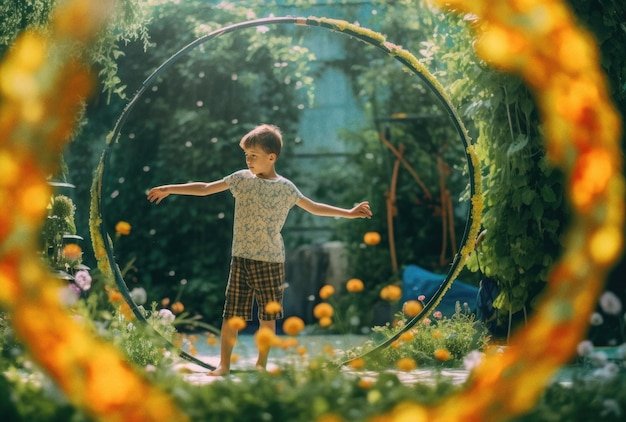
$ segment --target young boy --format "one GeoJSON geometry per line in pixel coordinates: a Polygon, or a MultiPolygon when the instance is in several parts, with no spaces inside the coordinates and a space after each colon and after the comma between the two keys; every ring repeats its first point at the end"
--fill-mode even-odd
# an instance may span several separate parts
{"type": "MultiPolygon", "coordinates": [[[[264,306],[272,300],[282,305],[283,295],[285,254],[281,231],[290,209],[294,204],[313,215],[350,218],[371,218],[372,214],[368,202],[363,202],[348,210],[313,201],[302,194],[292,182],[276,173],[275,164],[282,149],[282,134],[277,126],[262,124],[243,136],[239,144],[244,152],[248,170],[240,170],[222,179],[208,183],[202,182],[158,186],[151,189],[148,194],[148,201],[159,203],[170,194],[205,196],[229,190],[235,199],[235,208],[231,262],[221,330],[220,364],[210,375],[229,375],[232,351],[238,334],[226,321],[237,315],[249,321],[252,317],[253,299],[257,301],[260,326],[276,331],[276,320],[283,317],[282,309],[278,314],[267,314],[264,306]]],[[[256,368],[263,371],[267,366],[268,352],[259,351],[256,368]]]]}

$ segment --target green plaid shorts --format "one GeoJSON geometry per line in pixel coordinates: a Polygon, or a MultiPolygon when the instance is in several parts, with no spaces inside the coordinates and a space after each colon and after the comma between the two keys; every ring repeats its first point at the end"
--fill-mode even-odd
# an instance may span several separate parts
{"type": "Polygon", "coordinates": [[[237,257],[232,257],[229,277],[226,289],[226,298],[223,311],[223,318],[227,319],[236,316],[241,317],[248,321],[252,320],[253,302],[255,298],[258,305],[258,318],[265,321],[280,319],[283,317],[283,311],[270,315],[265,312],[265,305],[272,301],[278,302],[282,307],[283,299],[283,293],[285,280],[284,263],[266,262],[237,257]]]}

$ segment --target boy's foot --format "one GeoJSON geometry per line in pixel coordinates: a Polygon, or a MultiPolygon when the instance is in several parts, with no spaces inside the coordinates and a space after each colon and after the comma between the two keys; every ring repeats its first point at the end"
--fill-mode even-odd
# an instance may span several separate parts
{"type": "Polygon", "coordinates": [[[214,370],[207,373],[208,376],[225,376],[230,374],[230,370],[222,368],[223,367],[219,367],[214,370]]]}

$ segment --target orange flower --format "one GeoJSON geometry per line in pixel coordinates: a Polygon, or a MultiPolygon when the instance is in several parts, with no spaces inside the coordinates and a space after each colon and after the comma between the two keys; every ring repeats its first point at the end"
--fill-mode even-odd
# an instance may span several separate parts
{"type": "Polygon", "coordinates": [[[414,370],[417,366],[417,364],[415,360],[411,358],[406,357],[398,360],[396,364],[397,369],[401,370],[406,372],[414,370]]]}
{"type": "Polygon", "coordinates": [[[351,368],[356,369],[360,369],[364,367],[365,365],[365,361],[361,358],[356,358],[348,362],[348,364],[351,368]]]}
{"type": "Polygon", "coordinates": [[[119,221],[115,226],[115,230],[118,235],[129,235],[131,230],[131,225],[127,222],[123,221],[119,221]]]}
{"type": "Polygon", "coordinates": [[[422,310],[423,308],[423,304],[418,301],[414,300],[410,300],[405,302],[403,306],[403,313],[409,317],[414,317],[419,314],[422,310]]]}
{"type": "Polygon", "coordinates": [[[410,330],[408,331],[406,331],[400,335],[399,339],[404,342],[408,342],[414,339],[414,333],[410,330]]]}
{"type": "Polygon", "coordinates": [[[380,293],[380,297],[384,300],[391,302],[397,301],[401,298],[402,294],[401,288],[395,285],[387,285],[381,289],[380,293]]]}
{"type": "Polygon", "coordinates": [[[436,350],[435,349],[434,356],[435,358],[440,361],[447,361],[451,359],[451,354],[447,349],[441,348],[436,350]]]}
{"type": "Polygon", "coordinates": [[[171,305],[171,309],[174,314],[179,314],[183,312],[184,310],[184,305],[179,300],[171,305]]]}
{"type": "Polygon", "coordinates": [[[289,338],[284,339],[281,344],[281,348],[285,350],[291,348],[296,348],[294,347],[298,346],[299,342],[296,338],[291,337],[287,337],[289,338]]]}
{"type": "Polygon", "coordinates": [[[63,247],[62,252],[63,257],[69,260],[75,261],[80,259],[82,255],[82,249],[79,245],[75,244],[68,244],[63,247]]]}
{"type": "Polygon", "coordinates": [[[270,315],[274,315],[277,314],[282,311],[282,307],[281,304],[275,301],[269,301],[265,306],[265,312],[270,315]]]}
{"type": "Polygon", "coordinates": [[[304,321],[300,318],[296,316],[293,316],[288,318],[284,321],[282,326],[283,330],[287,335],[294,336],[298,334],[303,330],[305,326],[304,321]]]}
{"type": "Polygon", "coordinates": [[[108,289],[107,292],[109,301],[112,303],[117,303],[122,301],[123,297],[121,293],[117,290],[112,289],[108,289]]]}
{"type": "Polygon", "coordinates": [[[167,307],[168,306],[170,302],[170,298],[166,297],[161,300],[161,304],[163,307],[167,307]]]}
{"type": "Polygon", "coordinates": [[[373,246],[379,244],[381,240],[381,235],[377,232],[372,232],[374,231],[370,232],[366,232],[364,235],[363,240],[366,245],[373,246]]]}
{"type": "Polygon", "coordinates": [[[272,347],[280,345],[280,341],[274,332],[274,331],[266,327],[262,327],[255,333],[254,338],[258,348],[261,351],[267,351],[272,347]]]}
{"type": "Polygon", "coordinates": [[[232,329],[239,331],[243,330],[246,326],[246,322],[243,318],[236,316],[235,317],[229,318],[227,321],[228,326],[232,329]]]}
{"type": "Polygon", "coordinates": [[[330,304],[326,303],[320,303],[315,306],[315,307],[313,311],[314,316],[318,319],[325,318],[330,318],[332,317],[334,313],[334,309],[333,308],[330,304]]]}
{"type": "Polygon", "coordinates": [[[434,332],[433,330],[432,337],[435,339],[441,339],[443,335],[440,330],[435,330],[434,332]]]}
{"type": "Polygon", "coordinates": [[[361,378],[360,380],[359,378],[358,386],[362,389],[370,389],[375,384],[373,380],[369,379],[361,378]]]}
{"type": "Polygon", "coordinates": [[[206,341],[207,345],[212,346],[214,346],[218,344],[217,338],[215,334],[212,333],[207,337],[206,341]]]}
{"type": "Polygon", "coordinates": [[[348,280],[346,284],[346,290],[353,293],[356,292],[360,292],[364,290],[364,284],[361,279],[353,278],[349,280],[348,280]]]}
{"type": "Polygon", "coordinates": [[[127,302],[123,302],[120,308],[120,311],[126,320],[127,321],[131,321],[135,319],[135,316],[130,306],[127,302]]]}
{"type": "Polygon", "coordinates": [[[334,294],[335,290],[333,286],[328,284],[326,284],[320,289],[319,293],[319,297],[322,299],[327,299],[334,294]]]}
{"type": "Polygon", "coordinates": [[[326,328],[332,325],[332,318],[330,317],[323,317],[319,319],[319,324],[322,328],[326,328]]]}

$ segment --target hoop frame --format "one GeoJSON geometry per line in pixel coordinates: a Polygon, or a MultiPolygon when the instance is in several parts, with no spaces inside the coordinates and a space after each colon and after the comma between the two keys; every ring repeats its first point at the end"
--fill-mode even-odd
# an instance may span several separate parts
{"type": "MultiPolygon", "coordinates": [[[[407,322],[399,332],[360,357],[372,354],[390,345],[423,318],[437,306],[464,266],[469,254],[474,248],[474,240],[477,236],[480,224],[481,202],[481,172],[474,170],[479,166],[468,132],[442,86],[430,72],[410,53],[399,46],[386,41],[385,37],[371,30],[357,26],[341,20],[311,17],[276,17],[251,20],[229,25],[211,32],[189,43],[164,62],[148,76],[124,109],[111,133],[107,137],[106,145],[95,173],[92,188],[92,218],[99,222],[99,232],[91,232],[95,250],[102,246],[106,252],[105,256],[96,255],[101,269],[108,268],[120,292],[138,320],[150,326],[145,317],[131,296],[123,276],[115,260],[114,249],[107,230],[106,212],[102,199],[102,186],[113,145],[118,143],[123,128],[128,117],[142,95],[154,82],[159,75],[196,47],[222,35],[251,27],[275,24],[291,24],[300,26],[319,27],[351,37],[377,48],[395,59],[420,78],[432,91],[448,114],[463,144],[466,155],[470,186],[470,206],[463,235],[461,239],[459,251],[454,257],[446,276],[420,313],[407,322]]],[[[214,367],[180,350],[180,356],[191,362],[212,370],[214,367]]]]}

